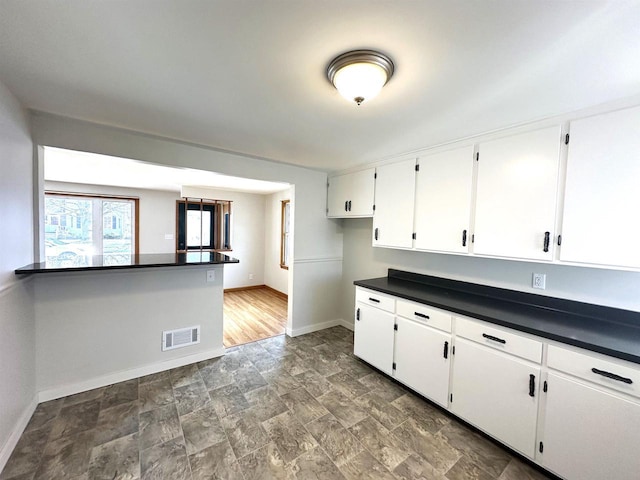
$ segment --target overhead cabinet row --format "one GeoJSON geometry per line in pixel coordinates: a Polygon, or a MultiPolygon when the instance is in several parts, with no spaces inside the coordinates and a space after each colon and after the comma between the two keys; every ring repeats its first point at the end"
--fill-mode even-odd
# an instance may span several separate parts
{"type": "Polygon", "coordinates": [[[331,178],[329,185],[329,215],[339,217],[354,216],[373,216],[373,246],[540,261],[555,261],[634,268],[640,268],[640,251],[635,244],[640,235],[640,222],[635,221],[634,213],[640,206],[640,197],[637,193],[637,180],[640,174],[640,106],[573,121],[564,129],[558,125],[458,148],[444,152],[403,159],[374,169],[331,178]],[[369,204],[370,208],[351,213],[346,195],[337,196],[331,185],[354,184],[356,175],[366,187],[347,194],[369,204]]]}

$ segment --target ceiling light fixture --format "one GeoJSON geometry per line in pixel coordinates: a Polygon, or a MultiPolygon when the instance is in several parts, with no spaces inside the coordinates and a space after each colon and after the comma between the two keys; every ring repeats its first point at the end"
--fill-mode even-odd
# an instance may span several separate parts
{"type": "Polygon", "coordinates": [[[371,50],[356,50],[341,54],[331,61],[327,69],[327,76],[330,81],[343,97],[350,101],[354,101],[359,105],[376,96],[393,75],[394,71],[394,64],[389,57],[379,52],[371,50]]]}

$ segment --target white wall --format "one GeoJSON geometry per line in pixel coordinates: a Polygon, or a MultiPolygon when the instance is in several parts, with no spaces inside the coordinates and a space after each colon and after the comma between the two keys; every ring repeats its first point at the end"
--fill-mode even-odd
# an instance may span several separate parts
{"type": "Polygon", "coordinates": [[[344,319],[353,324],[354,292],[353,281],[358,280],[386,276],[388,267],[397,269],[532,293],[563,298],[636,311],[640,311],[640,273],[569,266],[524,262],[388,249],[371,246],[372,219],[344,219],[343,223],[344,243],[344,256],[342,286],[343,293],[341,311],[344,319]],[[546,290],[535,290],[531,286],[533,272],[546,274],[546,290]]]}
{"type": "Polygon", "coordinates": [[[140,240],[139,253],[174,253],[176,245],[175,240],[176,201],[181,197],[178,192],[106,186],[56,182],[45,181],[45,190],[80,193],[117,195],[135,197],[139,197],[139,228],[140,240]],[[173,239],[165,239],[165,234],[171,234],[173,239]]]}
{"type": "Polygon", "coordinates": [[[13,270],[33,262],[34,250],[33,207],[33,149],[27,114],[5,86],[0,82],[0,216],[3,232],[0,236],[0,335],[3,339],[0,350],[0,471],[3,468],[35,406],[35,327],[33,303],[32,283],[29,279],[15,277],[13,270]]]}
{"type": "Polygon", "coordinates": [[[264,215],[265,195],[195,187],[183,187],[183,196],[198,198],[205,198],[221,200],[229,200],[233,202],[231,208],[232,215],[231,238],[231,246],[233,250],[229,255],[240,260],[239,264],[225,266],[224,288],[238,288],[265,284],[264,267],[264,252],[263,243],[265,239],[265,220],[264,215]],[[250,273],[254,277],[249,279],[250,273]]]}
{"type": "Polygon", "coordinates": [[[281,208],[283,200],[291,200],[291,191],[288,189],[284,191],[277,192],[266,197],[264,208],[265,227],[264,250],[264,262],[265,284],[270,287],[283,293],[288,294],[288,270],[280,267],[281,229],[281,208]]]}
{"type": "Polygon", "coordinates": [[[296,166],[230,153],[144,134],[43,113],[35,113],[31,116],[34,139],[36,144],[116,156],[159,164],[213,171],[224,174],[269,181],[285,182],[292,185],[294,209],[294,263],[289,272],[289,313],[288,332],[294,335],[313,329],[326,327],[338,320],[338,302],[326,300],[340,298],[342,250],[342,237],[339,223],[326,219],[326,173],[296,166]],[[313,295],[312,301],[305,300],[305,295],[313,295]],[[302,213],[295,216],[295,210],[302,213]],[[302,293],[298,299],[296,292],[302,293]]]}

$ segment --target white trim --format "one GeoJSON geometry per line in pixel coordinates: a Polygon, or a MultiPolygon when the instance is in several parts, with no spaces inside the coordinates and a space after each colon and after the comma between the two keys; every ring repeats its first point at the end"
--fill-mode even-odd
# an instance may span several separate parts
{"type": "Polygon", "coordinates": [[[38,398],[40,402],[47,401],[102,387],[121,382],[175,368],[221,356],[225,354],[224,347],[196,354],[190,355],[131,369],[126,370],[94,378],[73,384],[69,384],[43,390],[38,393],[38,398]]]}
{"type": "Polygon", "coordinates": [[[354,324],[353,322],[349,322],[343,319],[339,319],[339,325],[344,326],[342,327],[346,328],[351,331],[354,331],[354,324]]]}
{"type": "Polygon", "coordinates": [[[311,257],[313,258],[308,258],[294,259],[294,264],[316,263],[333,262],[342,262],[344,257],[311,257]]]}
{"type": "Polygon", "coordinates": [[[296,329],[291,329],[287,328],[287,335],[294,337],[333,327],[336,326],[343,325],[343,319],[335,319],[315,324],[296,329]]]}
{"type": "Polygon", "coordinates": [[[33,414],[38,404],[38,395],[35,394],[32,400],[23,412],[10,435],[0,451],[0,472],[3,470],[33,414]]]}

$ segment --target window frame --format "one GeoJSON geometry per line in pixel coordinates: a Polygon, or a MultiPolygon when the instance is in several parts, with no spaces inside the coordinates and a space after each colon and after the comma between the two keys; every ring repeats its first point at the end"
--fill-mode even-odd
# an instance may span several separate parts
{"type": "Polygon", "coordinates": [[[175,236],[176,244],[176,253],[185,253],[197,251],[202,252],[232,252],[232,201],[228,200],[208,199],[183,197],[176,201],[176,232],[175,236]],[[187,223],[188,211],[208,211],[211,213],[209,230],[210,236],[210,242],[208,245],[192,246],[188,246],[187,223]],[[225,213],[228,214],[229,221],[225,223],[225,213]],[[181,248],[180,242],[184,240],[184,248],[181,248]],[[228,233],[228,238],[224,238],[224,233],[228,233]],[[227,239],[227,244],[222,241],[227,239]],[[229,207],[225,210],[225,206],[229,207]],[[184,214],[184,221],[182,218],[184,214]]]}
{"type": "Polygon", "coordinates": [[[291,227],[290,223],[291,217],[291,206],[290,199],[281,201],[281,224],[280,247],[280,267],[288,271],[290,259],[288,255],[290,251],[286,251],[286,247],[289,243],[284,240],[286,239],[290,241],[290,233],[291,227]],[[286,225],[285,221],[288,208],[289,212],[289,224],[286,225]]]}

